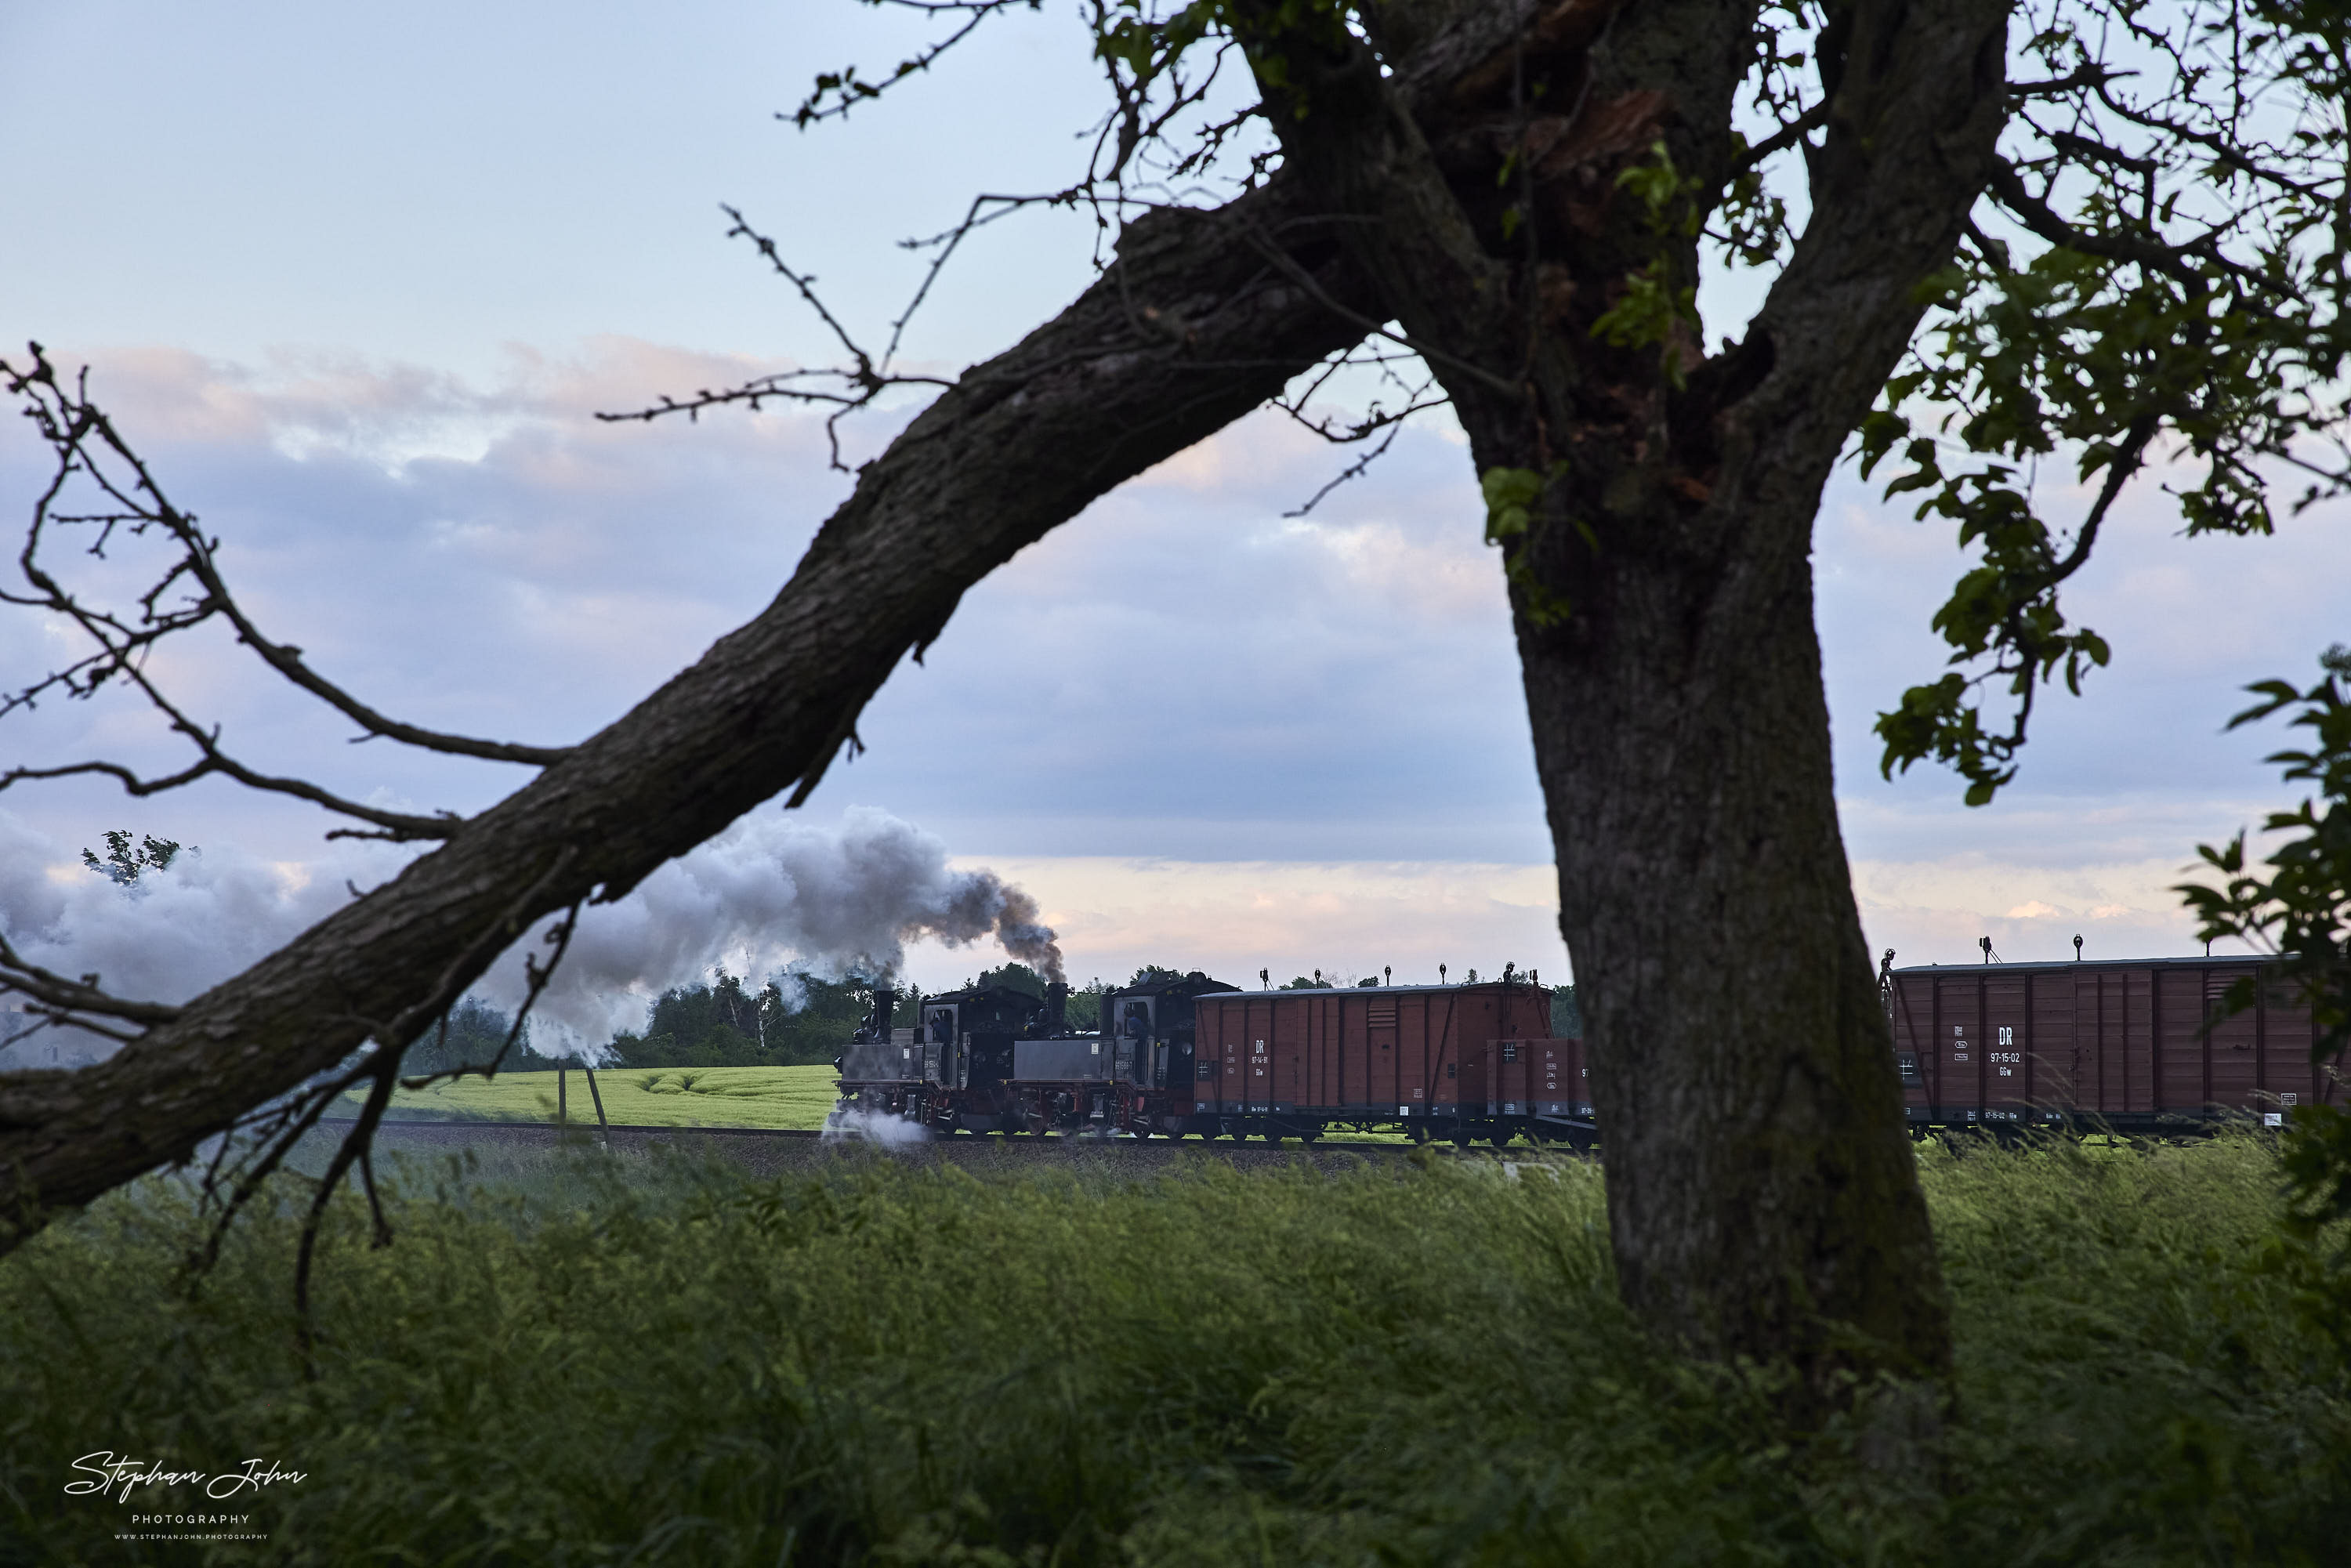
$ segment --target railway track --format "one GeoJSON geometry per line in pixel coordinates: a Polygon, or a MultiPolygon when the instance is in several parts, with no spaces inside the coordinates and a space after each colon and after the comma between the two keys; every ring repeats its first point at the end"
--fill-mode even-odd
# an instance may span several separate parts
{"type": "MultiPolygon", "coordinates": [[[[647,1149],[662,1144],[695,1146],[733,1159],[758,1175],[883,1157],[914,1163],[952,1163],[974,1169],[1019,1169],[1048,1164],[1142,1171],[1210,1156],[1238,1166],[1285,1166],[1301,1161],[1335,1167],[1361,1160],[1386,1163],[1409,1159],[1416,1146],[1399,1142],[1353,1142],[1325,1138],[1315,1143],[1185,1139],[969,1134],[885,1145],[860,1139],[829,1139],[812,1130],[614,1124],[608,1131],[614,1148],[647,1149]]],[[[473,1122],[385,1122],[379,1128],[376,1145],[382,1150],[423,1153],[475,1148],[543,1149],[602,1141],[604,1134],[593,1124],[476,1121],[473,1122]]],[[[1532,1149],[1455,1148],[1432,1145],[1445,1156],[1518,1161],[1563,1157],[1532,1149]]],[[[328,1119],[320,1126],[339,1132],[351,1125],[350,1119],[328,1119]]]]}

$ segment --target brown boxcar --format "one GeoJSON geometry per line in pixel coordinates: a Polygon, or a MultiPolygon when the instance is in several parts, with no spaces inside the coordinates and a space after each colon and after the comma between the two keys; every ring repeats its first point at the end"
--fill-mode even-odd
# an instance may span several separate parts
{"type": "Polygon", "coordinates": [[[2312,1029],[2306,1006],[2266,986],[2252,1009],[2224,1017],[2220,998],[2238,978],[2267,973],[2267,964],[2251,956],[1913,967],[1889,972],[1886,997],[1909,1118],[1929,1124],[2106,1124],[2118,1129],[2148,1131],[2241,1116],[2274,1118],[2297,1103],[2334,1101],[2340,1092],[2330,1071],[2311,1058],[2312,1029]]]}
{"type": "Polygon", "coordinates": [[[1515,981],[1435,987],[1389,987],[1228,993],[1198,998],[1192,1127],[1206,1131],[1313,1134],[1332,1124],[1362,1127],[1402,1124],[1424,1135],[1489,1136],[1504,1131],[1537,1131],[1540,1119],[1589,1123],[1589,1112],[1537,1110],[1537,1104],[1589,1105],[1581,1085],[1581,1046],[1550,1039],[1551,992],[1539,985],[1515,981]],[[1572,1081],[1575,1092],[1547,1091],[1572,1081]],[[1511,1093],[1495,1092],[1507,1078],[1511,1093]]]}

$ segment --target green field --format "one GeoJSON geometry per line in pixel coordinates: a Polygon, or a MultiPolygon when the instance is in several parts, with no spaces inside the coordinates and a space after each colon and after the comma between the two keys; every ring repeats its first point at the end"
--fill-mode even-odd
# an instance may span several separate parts
{"type": "MultiPolygon", "coordinates": [[[[829,1065],[600,1070],[596,1076],[608,1120],[618,1125],[819,1129],[834,1104],[837,1075],[829,1065]]],[[[554,1123],[558,1113],[557,1071],[502,1071],[493,1080],[470,1076],[417,1091],[397,1090],[387,1119],[401,1121],[488,1120],[554,1123]]],[[[574,1069],[569,1074],[569,1118],[576,1124],[593,1127],[597,1115],[584,1072],[574,1069]]],[[[1329,1142],[1405,1143],[1397,1133],[1360,1134],[1333,1132],[1329,1142]]],[[[366,1098],[363,1088],[345,1096],[353,1110],[366,1098]]]]}
{"type": "Polygon", "coordinates": [[[963,1564],[967,1568],[1258,1568],[1264,1564],[1524,1568],[2341,1564],[2351,1529],[2351,1281],[2331,1234],[2283,1225],[2276,1156],[2251,1134],[2197,1146],[1928,1145],[1919,1162],[1953,1308],[1959,1375],[1936,1469],[1886,1462],[1885,1427],[1838,1424],[1809,1441],[1784,1429],[1785,1372],[1678,1361],[1618,1301],[1598,1166],[1453,1159],[1242,1168],[1195,1156],[1139,1177],[1069,1165],[989,1176],[854,1147],[764,1180],[695,1148],[503,1148],[378,1162],[392,1246],[377,1246],[362,1196],[338,1197],[318,1258],[313,1337],[298,1335],[292,1290],[306,1186],[249,1207],[197,1289],[181,1272],[206,1222],[184,1180],[160,1176],[57,1220],[0,1267],[0,1563],[963,1564]],[[266,1455],[304,1479],[231,1500],[261,1541],[124,1544],[134,1511],[215,1509],[191,1485],[103,1500],[64,1490],[74,1459],[99,1450],[211,1472],[266,1455]]]}
{"type": "MultiPolygon", "coordinates": [[[[603,1070],[595,1078],[609,1121],[622,1125],[708,1126],[818,1129],[835,1101],[836,1074],[830,1066],[807,1066],[603,1070]]],[[[494,1080],[472,1076],[416,1091],[398,1090],[387,1115],[395,1120],[483,1120],[554,1122],[558,1112],[558,1073],[553,1071],[500,1072],[494,1080]]],[[[596,1111],[584,1071],[569,1071],[569,1118],[579,1124],[595,1125],[596,1111]]],[[[365,1092],[354,1091],[348,1098],[356,1109],[365,1092]]]]}

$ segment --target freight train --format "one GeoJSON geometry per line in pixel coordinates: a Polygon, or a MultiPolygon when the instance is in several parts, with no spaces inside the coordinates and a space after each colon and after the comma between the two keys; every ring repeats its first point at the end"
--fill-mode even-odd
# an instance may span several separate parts
{"type": "MultiPolygon", "coordinates": [[[[1066,986],[1039,997],[991,986],[921,998],[916,1027],[891,1029],[895,994],[880,987],[873,1014],[836,1064],[841,1080],[833,1126],[883,1116],[943,1134],[1057,1133],[1314,1140],[1329,1131],[1402,1131],[1416,1140],[1506,1143],[1519,1136],[1588,1148],[1598,1135],[1582,1040],[1551,1035],[1551,992],[1532,977],[1459,985],[1244,991],[1196,971],[1113,990],[1102,998],[1101,1028],[1085,1033],[1066,1027],[1066,986]]],[[[2230,1013],[2221,999],[2238,979],[2269,973],[2255,957],[1893,967],[1889,951],[1880,977],[1909,1124],[1920,1135],[1938,1128],[2102,1127],[2145,1134],[2194,1132],[2248,1119],[2274,1125],[2297,1103],[2342,1102],[2344,1060],[2314,1063],[2308,1006],[2264,982],[2251,1008],[2230,1013]]]]}
{"type": "Polygon", "coordinates": [[[922,998],[918,1025],[889,1030],[895,995],[879,988],[873,1016],[837,1063],[841,1082],[833,1126],[883,1114],[936,1133],[1060,1133],[1315,1140],[1329,1131],[1402,1130],[1418,1140],[1507,1142],[1520,1134],[1588,1146],[1593,1132],[1579,1040],[1551,1038],[1552,994],[1532,977],[1448,986],[1390,986],[1247,992],[1196,971],[1129,986],[1103,996],[1101,1028],[1081,1033],[1065,1026],[1066,987],[1053,986],[1042,999],[997,985],[922,998]]]}

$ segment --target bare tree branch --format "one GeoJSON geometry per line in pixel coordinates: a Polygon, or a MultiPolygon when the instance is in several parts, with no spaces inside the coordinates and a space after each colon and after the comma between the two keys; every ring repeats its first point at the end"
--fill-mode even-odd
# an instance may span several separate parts
{"type": "Polygon", "coordinates": [[[53,1016],[63,1021],[71,1021],[65,1014],[91,1013],[143,1024],[169,1023],[179,1016],[180,1009],[162,1004],[134,1001],[112,997],[99,988],[97,976],[86,976],[76,981],[26,961],[9,942],[5,934],[0,934],[0,992],[14,991],[30,997],[57,1011],[53,1016]]]}

